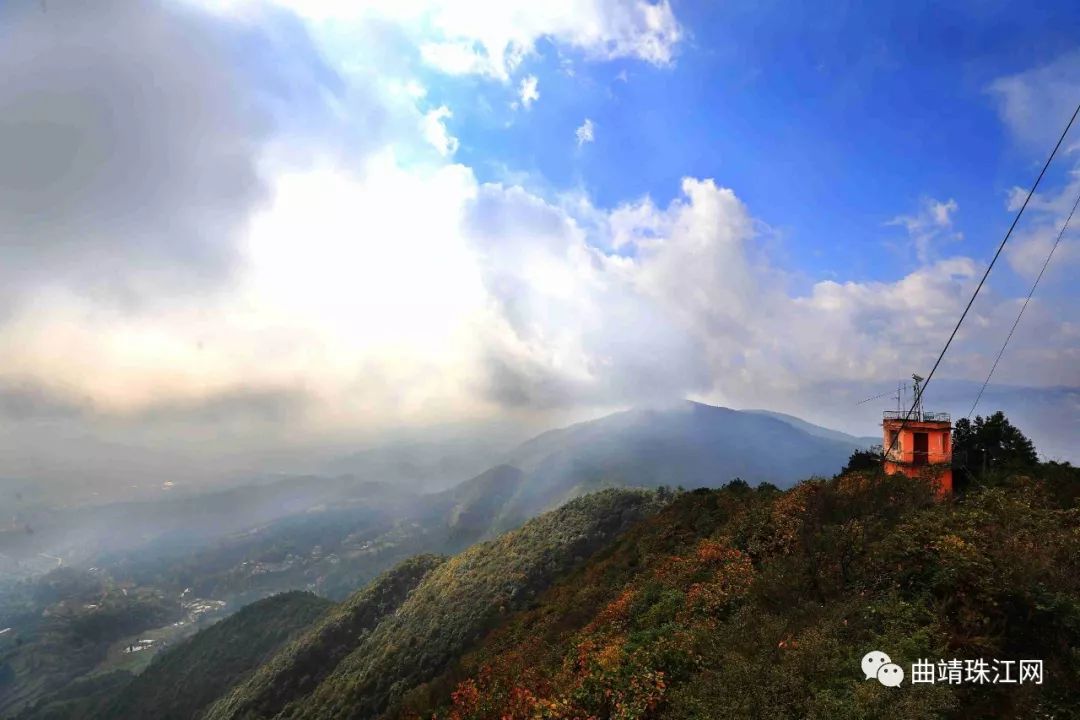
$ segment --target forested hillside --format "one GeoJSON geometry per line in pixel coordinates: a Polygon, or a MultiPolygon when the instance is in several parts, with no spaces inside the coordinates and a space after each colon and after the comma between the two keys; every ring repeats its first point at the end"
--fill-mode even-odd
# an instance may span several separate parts
{"type": "Polygon", "coordinates": [[[46,720],[50,718],[109,718],[179,720],[197,717],[203,708],[266,661],[270,654],[299,629],[305,628],[334,604],[309,593],[291,592],[274,596],[252,604],[226,619],[207,628],[156,657],[144,672],[136,676],[121,670],[102,677],[88,678],[50,702],[45,702],[19,716],[21,720],[46,720]]]}
{"type": "MultiPolygon", "coordinates": [[[[390,717],[471,720],[491,718],[905,718],[1074,717],[1080,698],[1080,518],[1076,498],[1080,475],[1075,468],[1050,463],[1028,473],[994,477],[955,500],[935,504],[921,481],[864,473],[806,482],[786,492],[734,483],[719,491],[701,489],[681,496],[668,509],[640,524],[523,610],[513,615],[437,679],[407,693],[390,717]],[[1046,680],[1043,685],[905,684],[896,689],[862,679],[860,657],[879,648],[907,667],[916,659],[1044,659],[1046,680]]],[[[313,710],[304,717],[376,717],[374,710],[357,705],[313,710]]]]}
{"type": "Polygon", "coordinates": [[[9,600],[10,613],[2,613],[2,621],[13,625],[0,639],[0,717],[12,716],[48,694],[66,690],[71,683],[106,660],[111,647],[125,638],[152,628],[173,623],[182,617],[183,611],[179,602],[151,589],[123,588],[94,574],[61,567],[30,590],[19,588],[9,600]]]}
{"type": "Polygon", "coordinates": [[[689,488],[714,485],[739,477],[751,483],[769,482],[786,487],[812,475],[836,473],[852,450],[865,447],[863,441],[789,417],[764,415],[759,411],[741,411],[694,402],[683,402],[664,408],[638,408],[544,433],[517,448],[507,462],[530,475],[518,501],[527,508],[532,504],[558,502],[569,493],[611,485],[636,486],[682,485],[689,488]]]}
{"type": "Polygon", "coordinates": [[[380,577],[327,614],[298,638],[285,647],[248,679],[236,687],[209,712],[209,717],[273,717],[290,702],[307,695],[353,651],[385,617],[395,612],[420,582],[445,559],[434,556],[421,556],[407,561],[380,577]]]}
{"type": "MultiPolygon", "coordinates": [[[[85,543],[93,558],[77,567],[95,588],[89,594],[62,585],[71,572],[67,567],[39,576],[0,584],[0,631],[11,628],[0,642],[0,711],[13,713],[44,700],[100,693],[112,671],[140,673],[158,651],[181,640],[221,615],[275,593],[303,589],[336,601],[343,600],[407,558],[430,553],[453,555],[584,494],[611,487],[718,484],[745,470],[748,478],[782,468],[776,482],[791,478],[793,465],[837,471],[853,444],[821,435],[821,430],[751,413],[688,403],[664,410],[635,410],[547,433],[519,447],[500,465],[442,492],[417,496],[384,483],[345,478],[304,478],[208,495],[162,501],[135,530],[150,528],[144,542],[126,550],[93,556],[96,541],[85,543]],[[234,528],[246,519],[287,515],[243,530],[202,537],[199,524],[244,505],[222,528],[234,528]],[[180,621],[190,613],[179,606],[205,602],[216,606],[214,617],[202,616],[198,624],[180,621]],[[58,615],[42,615],[55,603],[78,596],[80,603],[66,603],[58,615]],[[156,603],[173,609],[165,613],[138,614],[156,603]],[[108,602],[101,603],[99,584],[115,588],[108,602]],[[122,642],[140,642],[139,652],[123,653],[122,642]],[[62,582],[48,600],[49,586],[52,582],[62,582]],[[773,444],[773,452],[762,452],[761,443],[773,444]],[[82,625],[98,622],[98,631],[82,625]]],[[[132,512],[142,518],[145,503],[100,507],[90,514],[111,533],[136,527],[119,520],[132,512]]],[[[42,562],[67,563],[67,558],[41,558],[42,562]]],[[[123,685],[122,674],[108,680],[123,685]]]]}
{"type": "Polygon", "coordinates": [[[334,604],[309,593],[291,592],[274,596],[254,603],[159,656],[114,702],[110,702],[100,717],[154,720],[180,720],[196,717],[204,708],[270,658],[271,654],[298,631],[305,629],[334,604]]]}
{"type": "MultiPolygon", "coordinates": [[[[685,491],[612,489],[586,495],[450,558],[422,554],[399,564],[336,606],[305,593],[289,593],[256,603],[161,654],[134,681],[128,672],[91,673],[24,711],[21,720],[95,720],[149,717],[215,720],[376,718],[466,720],[557,718],[792,718],[1069,718],[1080,703],[1080,470],[1066,464],[1038,463],[1032,452],[1002,453],[984,432],[961,441],[995,452],[994,460],[964,469],[964,491],[936,502],[925,480],[883,475],[877,466],[804,482],[788,490],[736,480],[718,489],[685,491]],[[1036,685],[905,683],[895,689],[864,678],[859,661],[870,650],[883,650],[906,669],[917,660],[1042,660],[1045,682],[1036,685]]],[[[522,488],[523,473],[501,466],[439,497],[443,527],[479,534],[522,488]]],[[[81,575],[59,572],[37,590],[47,602],[57,593],[89,598],[101,590],[81,575]]]]}
{"type": "Polygon", "coordinates": [[[373,717],[392,707],[405,693],[438,674],[514,609],[524,607],[561,575],[583,563],[595,551],[609,544],[624,530],[657,510],[665,501],[662,493],[628,490],[611,490],[578,499],[490,542],[483,542],[431,569],[395,611],[389,613],[368,632],[343,632],[328,634],[318,627],[273,659],[268,668],[215,705],[206,717],[212,720],[273,717],[373,717]],[[296,648],[324,646],[322,638],[342,643],[327,652],[307,652],[296,648]],[[335,665],[324,678],[328,665],[335,665]]]}

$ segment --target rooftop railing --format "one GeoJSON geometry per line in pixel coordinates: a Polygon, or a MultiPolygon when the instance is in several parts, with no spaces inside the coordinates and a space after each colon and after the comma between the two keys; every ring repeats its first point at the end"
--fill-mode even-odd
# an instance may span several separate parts
{"type": "Polygon", "coordinates": [[[883,412],[883,419],[890,420],[904,420],[905,418],[910,422],[951,422],[951,414],[944,412],[912,412],[908,417],[908,411],[887,410],[883,412]]]}

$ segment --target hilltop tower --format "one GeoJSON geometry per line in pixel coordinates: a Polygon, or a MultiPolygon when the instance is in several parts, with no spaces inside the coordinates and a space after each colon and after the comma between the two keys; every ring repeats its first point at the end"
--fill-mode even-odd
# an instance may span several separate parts
{"type": "Polygon", "coordinates": [[[921,477],[932,483],[939,497],[951,496],[953,487],[952,470],[951,416],[947,413],[923,411],[918,385],[923,379],[915,374],[915,396],[918,401],[909,416],[906,411],[884,411],[883,416],[883,446],[886,452],[883,463],[885,474],[903,473],[909,477],[921,477]]]}

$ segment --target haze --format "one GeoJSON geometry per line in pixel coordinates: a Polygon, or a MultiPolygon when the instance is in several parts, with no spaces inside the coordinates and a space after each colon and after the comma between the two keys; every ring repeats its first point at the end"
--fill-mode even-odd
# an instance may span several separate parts
{"type": "MultiPolygon", "coordinates": [[[[692,4],[660,2],[160,2],[21,0],[0,10],[0,479],[88,497],[126,498],[141,488],[228,482],[285,472],[329,472],[358,450],[423,443],[438,457],[472,455],[455,481],[488,467],[516,443],[542,430],[626,408],[690,398],[722,406],[779,410],[860,436],[874,436],[889,399],[856,404],[928,370],[1080,93],[1080,56],[1064,22],[1049,38],[1045,16],[1018,23],[1016,43],[996,32],[1006,20],[972,7],[954,9],[952,30],[926,36],[900,16],[853,18],[819,8],[797,56],[781,50],[807,19],[785,9],[721,8],[706,22],[692,4]],[[979,52],[952,55],[952,32],[973,40],[979,52]]],[[[1070,230],[977,410],[1005,410],[1047,457],[1076,461],[1080,413],[1080,327],[1075,316],[1080,239],[1070,230]]],[[[926,406],[965,415],[1080,186],[1080,134],[1074,130],[928,393],[926,406]]]]}

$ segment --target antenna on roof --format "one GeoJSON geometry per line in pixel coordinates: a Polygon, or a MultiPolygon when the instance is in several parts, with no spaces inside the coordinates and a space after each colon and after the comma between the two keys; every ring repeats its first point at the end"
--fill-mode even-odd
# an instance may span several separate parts
{"type": "Polygon", "coordinates": [[[913,374],[912,377],[913,382],[914,402],[912,413],[912,418],[918,420],[922,420],[922,395],[921,384],[925,378],[917,374],[913,374]]]}

